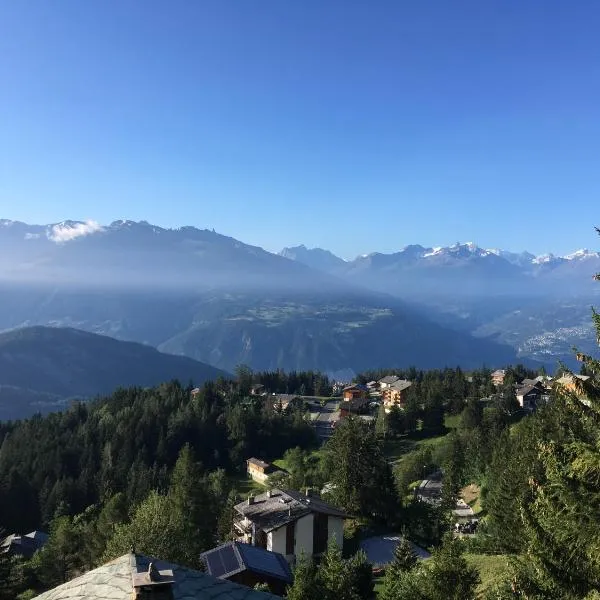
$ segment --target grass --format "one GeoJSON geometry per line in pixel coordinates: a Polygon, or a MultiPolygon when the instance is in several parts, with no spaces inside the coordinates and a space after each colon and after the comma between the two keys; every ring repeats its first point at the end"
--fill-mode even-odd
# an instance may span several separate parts
{"type": "MultiPolygon", "coordinates": [[[[477,589],[477,594],[479,598],[483,597],[486,591],[492,588],[503,580],[508,571],[508,555],[464,554],[467,562],[478,569],[481,581],[477,589]]],[[[374,578],[374,587],[375,597],[378,598],[382,590],[384,580],[383,576],[374,578]]]]}
{"type": "Polygon", "coordinates": [[[472,483],[467,486],[461,490],[460,495],[467,504],[472,508],[475,515],[479,515],[483,511],[481,503],[481,490],[480,486],[474,483],[472,483]]]}
{"type": "Polygon", "coordinates": [[[469,564],[476,567],[480,573],[481,582],[478,588],[478,596],[481,597],[488,590],[501,582],[508,572],[508,555],[465,554],[465,558],[469,564]]]}
{"type": "Polygon", "coordinates": [[[257,494],[265,492],[267,488],[263,485],[253,480],[245,474],[231,476],[231,480],[237,493],[240,497],[245,498],[252,493],[257,494]]]}
{"type": "Polygon", "coordinates": [[[456,429],[459,425],[461,416],[460,414],[458,415],[446,415],[445,418],[445,425],[447,429],[456,429]]]}

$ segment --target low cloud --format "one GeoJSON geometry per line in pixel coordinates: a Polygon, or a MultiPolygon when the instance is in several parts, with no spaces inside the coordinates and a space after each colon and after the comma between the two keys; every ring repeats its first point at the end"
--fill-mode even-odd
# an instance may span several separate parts
{"type": "Polygon", "coordinates": [[[48,236],[49,239],[57,243],[64,243],[75,239],[81,237],[89,235],[103,230],[103,227],[97,221],[88,220],[87,222],[81,223],[58,224],[53,226],[48,236]]]}

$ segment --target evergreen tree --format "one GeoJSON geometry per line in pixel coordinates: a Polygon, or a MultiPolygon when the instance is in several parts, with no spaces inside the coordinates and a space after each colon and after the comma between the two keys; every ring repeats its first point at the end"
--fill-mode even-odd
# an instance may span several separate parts
{"type": "Polygon", "coordinates": [[[198,568],[200,562],[199,555],[191,556],[189,548],[195,544],[186,520],[181,514],[174,510],[173,504],[169,497],[152,491],[147,498],[136,508],[129,523],[117,525],[113,535],[108,542],[104,560],[111,560],[128,552],[133,548],[135,551],[193,568],[198,568]]]}
{"type": "Polygon", "coordinates": [[[42,549],[35,554],[32,560],[32,564],[37,576],[45,588],[51,588],[68,581],[78,573],[82,566],[82,558],[79,551],[82,546],[81,535],[70,517],[62,516],[57,518],[51,523],[49,539],[42,549]]]}
{"type": "Polygon", "coordinates": [[[319,566],[317,577],[321,592],[321,598],[324,600],[361,600],[358,591],[354,586],[353,578],[349,576],[349,571],[347,562],[343,559],[341,550],[334,540],[331,540],[319,566]]]}
{"type": "MultiPolygon", "coordinates": [[[[558,430],[552,437],[540,437],[538,443],[539,471],[528,480],[528,490],[520,506],[525,527],[526,558],[517,574],[517,590],[527,597],[573,600],[600,596],[600,359],[580,353],[577,357],[591,377],[584,381],[573,376],[571,387],[555,383],[554,410],[558,416],[558,430]]],[[[593,310],[592,317],[600,344],[600,316],[593,310]]]]}
{"type": "Polygon", "coordinates": [[[394,551],[394,561],[386,567],[382,588],[379,594],[380,600],[396,600],[401,597],[402,592],[403,579],[404,575],[416,567],[418,560],[414,553],[411,545],[406,536],[403,536],[394,551]]]}
{"type": "Polygon", "coordinates": [[[218,512],[214,509],[218,501],[210,492],[209,487],[210,483],[203,475],[200,466],[194,459],[190,446],[186,444],[182,449],[174,468],[168,495],[174,514],[174,518],[186,524],[186,548],[181,550],[187,552],[186,564],[195,564],[202,552],[211,548],[216,541],[215,534],[218,512]]]}
{"type": "Polygon", "coordinates": [[[333,501],[349,512],[371,518],[393,521],[398,505],[398,501],[392,471],[384,455],[382,445],[376,436],[373,427],[354,417],[347,417],[342,422],[326,445],[324,461],[325,471],[334,485],[332,492],[333,501]]]}
{"type": "Polygon", "coordinates": [[[464,451],[461,441],[458,435],[454,432],[445,437],[444,457],[442,463],[443,475],[442,498],[443,505],[450,510],[454,509],[461,489],[464,483],[464,476],[466,463],[464,451]]]}
{"type": "Polygon", "coordinates": [[[350,581],[350,585],[354,590],[357,596],[364,600],[372,599],[374,590],[373,571],[373,566],[368,562],[366,554],[363,551],[359,551],[350,558],[346,560],[346,565],[347,575],[350,581]]]}
{"type": "Polygon", "coordinates": [[[321,598],[321,593],[320,584],[317,578],[317,569],[313,560],[302,553],[297,559],[294,571],[294,578],[292,586],[288,588],[286,596],[287,600],[313,600],[317,598],[321,598]]]}
{"type": "Polygon", "coordinates": [[[447,536],[442,546],[434,552],[428,570],[429,576],[427,588],[427,600],[473,600],[476,596],[476,588],[480,581],[477,569],[468,565],[464,557],[460,541],[447,536]]]}
{"type": "Polygon", "coordinates": [[[383,404],[379,407],[375,423],[375,431],[378,438],[385,440],[388,430],[387,415],[383,404]]]}

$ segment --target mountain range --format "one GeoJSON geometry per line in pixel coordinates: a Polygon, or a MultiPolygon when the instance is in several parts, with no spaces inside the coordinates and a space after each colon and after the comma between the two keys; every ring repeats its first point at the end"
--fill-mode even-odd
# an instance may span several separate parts
{"type": "Polygon", "coordinates": [[[391,294],[370,289],[359,281],[347,280],[211,231],[193,228],[165,229],[144,222],[118,221],[104,227],[92,222],[69,221],[41,226],[0,220],[0,329],[41,325],[72,327],[121,339],[144,343],[173,354],[184,355],[232,372],[237,364],[244,363],[256,369],[318,369],[329,372],[355,371],[387,365],[417,365],[428,368],[459,364],[470,366],[503,364],[515,359],[515,352],[508,346],[482,339],[435,322],[416,307],[391,294]]]}
{"type": "Polygon", "coordinates": [[[373,253],[348,262],[323,249],[287,248],[277,255],[209,230],[190,227],[167,229],[144,222],[116,221],[106,227],[93,222],[67,221],[42,226],[0,219],[0,330],[37,325],[75,328],[149,345],[172,354],[183,355],[231,372],[241,362],[257,369],[317,369],[329,372],[355,372],[369,368],[416,365],[425,368],[459,364],[467,368],[480,365],[499,366],[519,359],[555,366],[556,360],[570,357],[570,341],[576,341],[584,351],[593,340],[588,308],[597,294],[589,276],[600,269],[600,255],[583,250],[567,257],[544,257],[483,249],[471,243],[435,248],[411,245],[394,254],[373,253]]]}
{"type": "Polygon", "coordinates": [[[600,288],[592,279],[600,270],[600,253],[583,249],[564,256],[549,254],[538,256],[528,252],[515,253],[497,249],[485,249],[469,242],[434,248],[412,244],[393,254],[372,253],[348,262],[323,249],[308,249],[304,246],[283,249],[280,255],[347,280],[359,281],[371,289],[388,292],[426,309],[429,317],[439,323],[474,336],[497,341],[512,346],[519,356],[553,366],[560,360],[573,365],[573,346],[588,353],[597,349],[589,307],[600,302],[600,288]]]}
{"type": "MultiPolygon", "coordinates": [[[[556,280],[569,279],[573,292],[582,293],[593,291],[592,276],[600,270],[600,253],[582,249],[565,256],[549,254],[538,256],[528,252],[515,253],[497,249],[484,249],[470,242],[443,247],[424,247],[420,245],[410,245],[393,254],[374,253],[360,256],[351,261],[346,261],[321,248],[308,249],[304,245],[282,249],[280,255],[318,270],[344,278],[360,277],[362,283],[391,292],[403,295],[422,295],[431,291],[438,293],[489,295],[498,292],[505,294],[512,293],[516,286],[531,285],[526,294],[538,295],[561,292],[555,288],[556,280]],[[452,285],[449,290],[443,285],[452,285]]],[[[525,295],[522,289],[517,295],[525,295]]]]}
{"type": "Polygon", "coordinates": [[[191,381],[198,385],[208,380],[230,375],[213,367],[188,358],[161,353],[149,346],[137,343],[118,341],[112,338],[67,328],[31,327],[0,333],[0,420],[24,418],[36,412],[46,413],[63,408],[73,399],[88,399],[98,395],[112,393],[116,387],[137,386],[148,387],[177,378],[185,385],[191,381]]]}

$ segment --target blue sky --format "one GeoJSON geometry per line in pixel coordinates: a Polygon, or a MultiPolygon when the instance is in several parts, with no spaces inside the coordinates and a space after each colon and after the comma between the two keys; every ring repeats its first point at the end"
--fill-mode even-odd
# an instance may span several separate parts
{"type": "Polygon", "coordinates": [[[581,247],[600,247],[592,227],[600,222],[600,4],[594,0],[530,0],[401,2],[397,1],[309,0],[236,1],[25,0],[0,4],[0,217],[49,223],[64,219],[94,219],[104,223],[120,218],[143,219],[165,226],[193,225],[210,228],[271,250],[300,243],[328,248],[347,258],[369,251],[392,251],[410,243],[437,245],[470,240],[487,247],[562,253],[581,247]]]}

